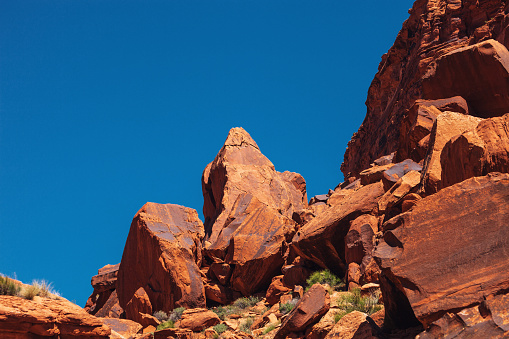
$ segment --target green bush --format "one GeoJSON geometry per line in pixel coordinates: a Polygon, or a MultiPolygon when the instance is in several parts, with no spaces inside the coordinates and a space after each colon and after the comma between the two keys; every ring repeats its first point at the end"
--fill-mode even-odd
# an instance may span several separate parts
{"type": "Polygon", "coordinates": [[[225,324],[221,323],[216,325],[212,328],[219,334],[223,334],[222,333],[228,330],[228,326],[225,324]]]}
{"type": "Polygon", "coordinates": [[[288,313],[292,311],[296,304],[298,303],[299,299],[295,298],[293,298],[293,299],[286,303],[282,304],[279,306],[279,310],[283,315],[288,313]]]}
{"type": "Polygon", "coordinates": [[[168,316],[164,311],[160,310],[153,313],[153,316],[161,322],[166,322],[164,321],[168,320],[168,316]]]}
{"type": "Polygon", "coordinates": [[[246,309],[251,307],[257,304],[261,300],[257,297],[249,296],[251,297],[243,297],[238,299],[234,301],[232,305],[224,306],[220,306],[212,308],[212,311],[216,313],[221,320],[224,320],[228,316],[232,314],[239,314],[246,309]]]}
{"type": "Polygon", "coordinates": [[[170,328],[174,328],[175,326],[173,321],[172,320],[168,320],[162,323],[157,326],[157,330],[160,330],[170,328]]]}
{"type": "Polygon", "coordinates": [[[0,295],[6,295],[17,296],[20,291],[21,287],[17,284],[11,279],[7,277],[0,275],[0,295]]]}
{"type": "Polygon", "coordinates": [[[239,329],[243,332],[249,334],[251,334],[251,327],[254,321],[252,317],[248,318],[241,324],[239,329]]]}
{"type": "Polygon", "coordinates": [[[272,331],[276,328],[276,325],[272,324],[270,325],[263,330],[262,334],[264,335],[272,331]]]}
{"type": "Polygon", "coordinates": [[[344,287],[345,285],[343,281],[338,277],[328,270],[322,270],[320,271],[316,271],[312,273],[306,281],[307,285],[307,290],[313,285],[317,283],[322,284],[327,284],[332,288],[330,289],[336,290],[344,287]]]}
{"type": "Polygon", "coordinates": [[[212,308],[212,311],[217,314],[220,319],[220,320],[224,320],[226,316],[230,315],[228,313],[227,307],[219,306],[217,307],[212,308]]]}
{"type": "Polygon", "coordinates": [[[355,289],[350,292],[342,297],[337,305],[345,312],[343,315],[347,314],[354,311],[359,311],[370,315],[382,309],[383,305],[379,304],[379,292],[366,296],[361,296],[361,289],[355,289]]]}
{"type": "Polygon", "coordinates": [[[174,322],[175,322],[181,319],[182,315],[185,310],[185,308],[183,307],[178,307],[173,310],[168,317],[168,319],[174,322]]]}

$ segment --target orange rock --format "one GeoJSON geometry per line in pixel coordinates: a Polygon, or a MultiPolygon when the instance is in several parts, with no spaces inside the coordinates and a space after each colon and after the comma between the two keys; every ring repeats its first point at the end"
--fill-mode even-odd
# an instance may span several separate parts
{"type": "Polygon", "coordinates": [[[126,317],[139,323],[144,327],[151,325],[155,325],[149,322],[151,321],[145,321],[146,317],[141,314],[152,314],[152,306],[148,296],[143,287],[140,287],[134,294],[125,307],[126,317]]]}
{"type": "Polygon", "coordinates": [[[382,182],[378,182],[361,188],[355,191],[339,205],[332,206],[326,211],[315,218],[298,230],[292,241],[291,247],[302,257],[314,262],[322,267],[326,267],[340,275],[346,273],[345,252],[345,244],[344,239],[350,227],[350,222],[358,216],[362,214],[376,213],[378,199],[384,194],[382,182]]]}
{"type": "Polygon", "coordinates": [[[382,179],[384,171],[385,171],[389,169],[395,165],[392,163],[391,163],[381,166],[374,166],[367,169],[361,172],[360,173],[360,177],[361,183],[362,185],[366,185],[374,183],[382,179]]]}
{"type": "Polygon", "coordinates": [[[402,207],[402,212],[405,212],[409,210],[415,205],[418,200],[422,199],[422,198],[419,194],[415,193],[409,193],[403,197],[401,205],[402,207]]]}
{"type": "Polygon", "coordinates": [[[397,327],[408,327],[416,324],[409,315],[413,313],[425,327],[440,317],[448,310],[461,310],[509,288],[509,272],[507,264],[509,257],[506,249],[509,245],[509,230],[506,225],[509,217],[509,174],[493,173],[487,176],[472,178],[446,188],[435,194],[418,201],[412,210],[397,216],[383,225],[384,234],[376,248],[374,254],[382,270],[381,285],[387,318],[397,327]]]}
{"type": "Polygon", "coordinates": [[[275,334],[274,339],[284,338],[292,332],[302,332],[315,323],[319,321],[322,316],[329,310],[330,302],[330,297],[326,289],[321,284],[314,284],[304,295],[302,299],[298,302],[294,308],[283,321],[280,328],[275,334]]]}
{"type": "Polygon", "coordinates": [[[193,309],[188,309],[183,312],[182,317],[180,323],[180,328],[189,329],[195,332],[198,332],[206,328],[219,324],[221,321],[217,315],[217,314],[209,310],[200,308],[193,309]]]}
{"type": "Polygon", "coordinates": [[[0,295],[0,337],[5,338],[17,338],[54,337],[78,337],[109,338],[111,331],[109,327],[103,324],[102,320],[91,315],[78,306],[62,298],[57,300],[39,297],[35,297],[34,300],[28,300],[18,297],[0,295]]]}
{"type": "Polygon", "coordinates": [[[266,293],[266,301],[269,305],[273,305],[279,302],[281,296],[291,291],[291,288],[287,286],[283,283],[283,275],[279,275],[281,276],[276,276],[273,278],[271,283],[266,293]]]}
{"type": "Polygon", "coordinates": [[[291,218],[295,212],[301,211],[307,207],[307,199],[304,179],[299,174],[287,172],[281,173],[275,171],[274,166],[260,151],[256,143],[243,128],[233,128],[229,133],[224,145],[212,163],[207,166],[202,177],[206,239],[205,255],[212,261],[228,264],[233,268],[230,279],[225,275],[221,282],[224,286],[229,286],[245,295],[267,288],[273,276],[278,274],[284,262],[283,258],[285,243],[294,234],[296,223],[291,218]]]}
{"type": "Polygon", "coordinates": [[[330,332],[325,337],[325,339],[351,339],[356,338],[371,339],[377,339],[376,332],[377,334],[377,328],[370,324],[367,320],[367,315],[358,311],[354,311],[348,314],[347,314],[340,319],[334,326],[330,332]]]}
{"type": "MultiPolygon", "coordinates": [[[[205,306],[205,295],[201,273],[198,266],[201,261],[201,243],[204,233],[203,226],[195,210],[177,205],[148,203],[141,208],[133,219],[118,272],[117,291],[120,304],[124,309],[136,293],[141,288],[145,291],[153,311],[163,311],[168,312],[179,306],[190,307],[205,306]]],[[[153,314],[146,309],[141,313],[153,314]]]]}
{"type": "Polygon", "coordinates": [[[450,140],[444,147],[441,157],[442,181],[442,187],[446,187],[474,176],[480,176],[485,175],[491,172],[509,172],[509,113],[502,116],[483,120],[473,129],[466,131],[450,140]]]}
{"type": "Polygon", "coordinates": [[[142,333],[143,326],[136,322],[126,319],[105,318],[101,318],[104,324],[108,326],[110,329],[127,338],[138,334],[142,333]]]}
{"type": "Polygon", "coordinates": [[[444,147],[451,138],[475,127],[483,119],[451,112],[446,112],[437,117],[430,135],[430,143],[427,155],[424,161],[422,173],[422,181],[426,193],[431,194],[435,193],[442,188],[441,180],[442,178],[441,161],[441,154],[444,147]]]}
{"type": "Polygon", "coordinates": [[[374,235],[378,230],[378,218],[369,214],[364,214],[351,221],[349,230],[344,239],[345,243],[345,260],[346,266],[353,262],[360,264],[366,265],[370,260],[373,247],[373,239],[374,235]]]}
{"type": "Polygon", "coordinates": [[[479,43],[454,50],[440,57],[432,65],[422,81],[424,97],[430,99],[446,98],[457,95],[465,98],[477,116],[488,118],[504,114],[509,111],[509,91],[506,80],[509,76],[509,53],[506,47],[494,40],[490,39],[479,43]]]}
{"type": "Polygon", "coordinates": [[[418,185],[421,181],[421,173],[417,171],[413,170],[413,171],[408,172],[402,177],[382,196],[378,202],[379,212],[382,213],[401,202],[404,197],[413,190],[417,188],[418,185]]]}
{"type": "Polygon", "coordinates": [[[119,264],[115,265],[107,265],[98,270],[98,275],[92,277],[91,282],[94,291],[88,299],[84,309],[91,314],[95,315],[100,312],[100,316],[102,317],[106,315],[114,317],[119,317],[123,310],[119,309],[113,309],[115,305],[118,305],[118,299],[115,291],[119,264]],[[105,307],[106,303],[109,306],[105,307]]]}

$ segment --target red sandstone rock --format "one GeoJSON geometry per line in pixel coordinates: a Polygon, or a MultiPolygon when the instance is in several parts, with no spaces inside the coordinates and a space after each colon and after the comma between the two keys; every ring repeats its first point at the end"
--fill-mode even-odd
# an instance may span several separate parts
{"type": "Polygon", "coordinates": [[[117,291],[120,304],[124,309],[138,290],[142,288],[148,297],[153,311],[170,311],[179,306],[190,307],[205,306],[205,294],[201,274],[198,267],[201,260],[201,241],[204,235],[203,226],[195,210],[177,205],[147,203],[138,212],[133,220],[124,250],[118,274],[117,291]]]}
{"type": "Polygon", "coordinates": [[[327,335],[324,339],[352,339],[356,338],[361,339],[377,339],[376,333],[376,329],[367,320],[367,315],[358,311],[354,311],[344,316],[336,323],[332,329],[327,335]]]}
{"type": "Polygon", "coordinates": [[[416,171],[420,172],[422,169],[422,167],[411,159],[407,159],[399,163],[395,164],[391,168],[384,171],[382,179],[384,186],[384,190],[387,191],[402,178],[408,173],[412,171],[416,171]]]}
{"type": "Polygon", "coordinates": [[[374,183],[382,179],[383,177],[383,173],[387,170],[394,166],[394,164],[390,163],[382,166],[374,166],[367,169],[363,171],[359,174],[360,176],[361,183],[362,185],[366,185],[374,183]]]}
{"type": "Polygon", "coordinates": [[[446,112],[437,117],[430,135],[430,143],[427,155],[424,162],[422,173],[422,180],[426,194],[431,194],[435,193],[442,188],[441,177],[441,155],[443,148],[450,139],[464,132],[474,128],[482,119],[451,112],[446,112]]]}
{"type": "Polygon", "coordinates": [[[304,294],[303,298],[299,301],[295,307],[288,315],[282,323],[280,329],[275,333],[274,339],[284,338],[291,332],[302,332],[315,323],[329,310],[330,302],[330,297],[326,289],[321,285],[315,284],[304,294]]]}
{"type": "Polygon", "coordinates": [[[19,297],[9,296],[0,296],[0,337],[5,338],[25,338],[48,337],[58,337],[109,338],[111,331],[99,318],[94,317],[78,306],[62,298],[57,300],[46,298],[36,297],[32,300],[27,300],[19,297]]]}
{"type": "Polygon", "coordinates": [[[206,237],[205,255],[213,261],[222,264],[229,264],[232,268],[231,277],[224,275],[219,282],[245,295],[249,295],[268,286],[273,276],[278,274],[284,262],[283,257],[286,242],[294,235],[296,223],[291,219],[295,212],[299,212],[308,207],[304,179],[299,174],[288,172],[280,173],[274,170],[274,166],[260,151],[256,144],[246,131],[241,128],[233,128],[230,132],[223,146],[212,163],[207,166],[203,174],[202,180],[206,237]]]}
{"type": "MultiPolygon", "coordinates": [[[[148,296],[143,287],[140,287],[134,294],[125,307],[126,317],[139,323],[144,327],[155,324],[150,322],[150,319],[146,319],[142,314],[152,314],[152,306],[148,296]]],[[[154,325],[157,326],[157,324],[154,325]]]]}
{"type": "MultiPolygon", "coordinates": [[[[349,173],[354,176],[368,167],[373,160],[397,150],[399,146],[401,122],[405,114],[417,99],[423,99],[422,78],[426,73],[430,64],[441,56],[460,48],[491,38],[509,46],[509,20],[505,3],[497,0],[478,1],[474,0],[453,1],[439,0],[420,0],[415,2],[406,21],[389,51],[383,56],[375,76],[368,91],[367,102],[367,114],[358,131],[353,135],[346,151],[341,169],[347,179],[349,173]]],[[[452,70],[459,70],[456,74],[484,72],[481,83],[497,84],[502,83],[501,87],[479,86],[473,77],[468,79],[465,84],[457,82],[453,85],[472,87],[484,95],[479,101],[484,105],[504,106],[498,103],[508,99],[497,98],[491,103],[493,96],[507,90],[507,84],[501,80],[500,74],[494,74],[490,65],[482,63],[453,65],[452,70]]],[[[472,115],[489,113],[476,106],[476,97],[463,97],[469,102],[474,99],[472,115]]],[[[441,99],[461,94],[440,92],[436,95],[441,99]]],[[[496,56],[486,58],[489,63],[496,63],[496,56]]],[[[474,56],[479,60],[483,56],[474,56]]],[[[509,110],[497,114],[503,114],[509,110]]]]}
{"type": "Polygon", "coordinates": [[[208,164],[202,176],[202,184],[204,199],[204,211],[206,235],[206,240],[214,244],[224,228],[228,223],[228,219],[240,194],[247,193],[253,195],[262,203],[281,212],[284,216],[291,218],[294,211],[301,210],[307,206],[307,200],[304,179],[298,174],[289,172],[281,173],[275,171],[274,166],[260,151],[256,143],[243,128],[232,128],[223,146],[212,163],[208,164]]]}
{"type": "Polygon", "coordinates": [[[316,263],[320,266],[342,274],[346,273],[345,254],[345,244],[344,239],[350,228],[350,221],[363,214],[376,213],[378,199],[384,194],[382,183],[378,182],[361,188],[355,191],[346,199],[341,203],[331,207],[326,211],[315,218],[301,228],[294,237],[291,246],[301,257],[307,259],[316,263]]]}
{"type": "Polygon", "coordinates": [[[105,318],[101,318],[104,324],[108,326],[112,330],[116,332],[126,338],[128,338],[141,333],[143,328],[139,323],[126,319],[105,318]]]}
{"type": "Polygon", "coordinates": [[[454,50],[440,57],[432,65],[423,79],[423,94],[425,98],[430,99],[445,98],[458,95],[465,98],[477,116],[487,118],[501,115],[509,112],[509,89],[507,85],[507,79],[509,75],[509,50],[498,42],[490,39],[479,43],[454,50]]]}
{"type": "Polygon", "coordinates": [[[386,311],[386,321],[398,327],[406,327],[415,325],[410,315],[412,311],[420,322],[426,327],[451,309],[457,312],[509,288],[509,255],[506,250],[509,245],[509,229],[506,224],[509,219],[509,174],[493,173],[487,176],[472,178],[444,189],[437,193],[418,201],[410,211],[397,216],[383,225],[384,231],[383,240],[377,245],[374,254],[382,270],[381,285],[386,311]]]}
{"type": "Polygon", "coordinates": [[[468,106],[466,102],[462,97],[457,96],[452,98],[435,100],[417,100],[409,110],[402,122],[400,129],[399,147],[396,154],[396,163],[409,158],[419,163],[425,156],[427,151],[420,142],[424,138],[430,133],[437,116],[444,111],[452,111],[468,115],[468,106]]]}
{"type": "Polygon", "coordinates": [[[185,329],[189,329],[195,332],[198,332],[206,328],[219,324],[221,321],[217,315],[217,314],[209,310],[200,308],[194,309],[188,309],[183,312],[179,327],[185,329]]]}
{"type": "Polygon", "coordinates": [[[401,202],[404,197],[409,193],[416,188],[421,181],[421,174],[417,171],[410,171],[402,177],[382,196],[378,202],[379,212],[382,213],[401,202]]]}
{"type": "Polygon", "coordinates": [[[480,176],[485,175],[491,172],[509,172],[509,114],[503,115],[505,116],[482,120],[476,127],[461,134],[451,139],[444,147],[441,158],[442,181],[441,186],[446,187],[462,181],[474,176],[480,176]]]}
{"type": "Polygon", "coordinates": [[[291,291],[291,288],[290,288],[283,283],[283,275],[279,275],[281,276],[276,276],[273,278],[271,283],[266,293],[266,301],[269,305],[273,305],[279,302],[281,296],[291,291]]]}
{"type": "MultiPolygon", "coordinates": [[[[120,264],[115,265],[107,265],[98,270],[98,275],[92,277],[91,282],[94,291],[88,299],[84,309],[91,314],[96,315],[99,311],[103,314],[108,314],[115,303],[110,301],[109,304],[108,302],[114,292],[115,292],[118,269],[120,264]],[[109,307],[104,308],[107,303],[109,307]]],[[[116,293],[112,300],[116,298],[116,293]]],[[[123,313],[121,309],[119,313],[123,313]]],[[[105,315],[98,315],[101,316],[105,315]]]]}

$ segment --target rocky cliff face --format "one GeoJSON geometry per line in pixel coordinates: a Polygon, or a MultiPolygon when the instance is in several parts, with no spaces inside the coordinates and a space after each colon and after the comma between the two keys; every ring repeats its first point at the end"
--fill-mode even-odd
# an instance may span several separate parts
{"type": "MultiPolygon", "coordinates": [[[[406,137],[401,130],[402,123],[414,103],[419,99],[445,99],[456,96],[462,96],[471,108],[470,115],[486,118],[509,112],[509,102],[507,92],[507,50],[502,46],[509,47],[508,14],[508,6],[505,1],[495,0],[482,1],[468,0],[417,0],[409,11],[410,16],[405,22],[392,47],[382,58],[378,70],[369,88],[366,102],[367,114],[361,126],[349,142],[341,169],[345,177],[356,176],[372,162],[378,158],[396,151],[401,147],[401,139],[406,137]],[[467,52],[463,49],[489,39],[495,39],[489,46],[482,45],[467,52]]],[[[407,155],[397,155],[397,161],[404,160],[407,155]]]]}

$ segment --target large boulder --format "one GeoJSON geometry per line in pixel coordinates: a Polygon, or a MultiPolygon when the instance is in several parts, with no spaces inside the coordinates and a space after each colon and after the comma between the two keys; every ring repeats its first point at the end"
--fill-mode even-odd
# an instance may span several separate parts
{"type": "Polygon", "coordinates": [[[443,148],[450,139],[466,131],[473,129],[482,119],[453,112],[445,112],[437,117],[430,136],[428,152],[424,162],[422,173],[422,183],[427,194],[431,194],[435,193],[442,188],[441,161],[441,156],[443,148]]]}
{"type": "Polygon", "coordinates": [[[458,96],[464,97],[473,110],[472,114],[480,117],[487,118],[501,115],[509,112],[509,52],[505,46],[494,40],[490,39],[479,43],[457,49],[442,56],[432,65],[423,79],[423,94],[425,99],[437,99],[458,96]]]}
{"type": "Polygon", "coordinates": [[[205,218],[206,241],[214,244],[228,223],[228,219],[240,194],[247,193],[253,195],[262,203],[277,210],[286,217],[291,218],[294,211],[299,211],[307,206],[307,198],[305,181],[299,174],[288,172],[280,173],[276,171],[273,164],[261,152],[257,144],[243,128],[232,128],[225,142],[213,162],[207,165],[202,175],[202,187],[204,199],[203,213],[205,218]]]}
{"type": "Polygon", "coordinates": [[[309,327],[320,320],[321,317],[329,311],[330,303],[330,297],[328,292],[321,284],[315,284],[306,292],[301,300],[296,304],[294,308],[287,316],[281,324],[281,326],[274,336],[274,339],[279,339],[286,338],[286,336],[293,332],[304,332],[309,327]]]}
{"type": "Polygon", "coordinates": [[[147,203],[138,212],[133,219],[118,272],[117,291],[120,305],[125,309],[129,302],[133,309],[142,304],[146,313],[150,302],[151,311],[170,311],[179,306],[190,308],[205,306],[205,293],[199,266],[201,262],[201,244],[204,234],[203,225],[195,210],[178,205],[166,204],[147,203]],[[149,301],[142,302],[145,294],[149,301]]]}
{"type": "Polygon", "coordinates": [[[103,324],[102,320],[91,315],[78,306],[62,298],[57,300],[46,298],[36,297],[32,300],[27,300],[19,297],[9,296],[0,296],[0,338],[38,338],[42,337],[63,338],[109,338],[111,333],[110,328],[103,324]]]}
{"type": "Polygon", "coordinates": [[[347,268],[345,260],[345,238],[350,228],[350,222],[363,214],[376,214],[378,209],[377,201],[384,193],[382,181],[379,182],[364,186],[353,192],[345,199],[336,205],[332,206],[299,229],[293,238],[291,246],[301,257],[314,262],[324,268],[328,268],[334,272],[345,274],[347,268]]]}
{"type": "Polygon", "coordinates": [[[490,172],[509,172],[509,114],[505,114],[504,116],[487,119],[480,122],[476,127],[461,134],[453,138],[444,146],[441,157],[442,181],[442,186],[446,187],[475,176],[480,176],[488,174],[490,172]]]}
{"type": "Polygon", "coordinates": [[[505,291],[509,288],[509,254],[506,249],[509,245],[509,230],[507,222],[509,218],[509,174],[492,173],[487,176],[471,178],[418,201],[412,209],[393,218],[383,225],[384,235],[374,250],[374,256],[382,270],[381,285],[386,312],[386,322],[396,327],[408,327],[416,325],[413,315],[426,327],[443,316],[445,312],[457,312],[464,308],[480,303],[487,298],[505,291]]]}
{"type": "Polygon", "coordinates": [[[243,128],[233,128],[229,133],[225,143],[212,163],[207,166],[203,174],[202,181],[204,200],[205,232],[205,247],[204,252],[211,265],[211,271],[219,283],[247,295],[267,287],[270,283],[273,276],[278,274],[284,262],[283,258],[287,247],[286,243],[294,235],[296,223],[292,218],[294,212],[302,211],[307,205],[305,180],[299,174],[288,172],[280,173],[276,171],[273,164],[263,155],[250,135],[243,128]]]}

